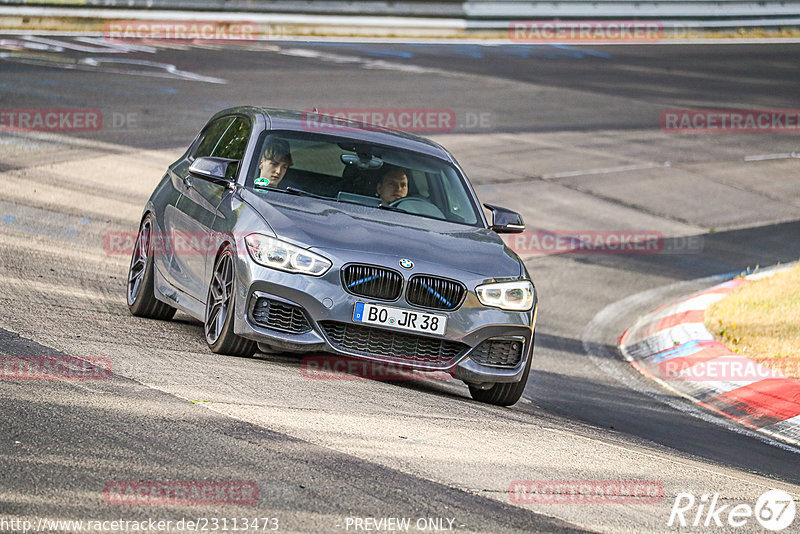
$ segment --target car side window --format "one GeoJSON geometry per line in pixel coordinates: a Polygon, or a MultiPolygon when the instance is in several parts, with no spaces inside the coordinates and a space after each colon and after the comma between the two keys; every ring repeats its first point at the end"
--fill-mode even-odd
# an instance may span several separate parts
{"type": "Polygon", "coordinates": [[[217,157],[239,160],[243,159],[248,140],[249,140],[251,128],[248,120],[237,116],[229,126],[218,142],[211,155],[217,157]]]}
{"type": "Polygon", "coordinates": [[[206,128],[202,134],[200,142],[191,157],[194,158],[211,156],[220,141],[221,137],[225,134],[232,120],[231,118],[224,118],[216,121],[206,128]]]}

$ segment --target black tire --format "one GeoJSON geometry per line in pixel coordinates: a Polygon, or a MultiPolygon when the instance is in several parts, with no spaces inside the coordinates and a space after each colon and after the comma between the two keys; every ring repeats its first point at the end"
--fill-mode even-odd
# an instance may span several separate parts
{"type": "Polygon", "coordinates": [[[470,385],[469,389],[471,397],[476,401],[499,406],[510,406],[516,403],[521,397],[525,389],[533,358],[533,351],[531,350],[522,378],[519,382],[509,383],[496,383],[489,389],[480,389],[470,385]]]}
{"type": "Polygon", "coordinates": [[[132,314],[136,316],[154,319],[169,320],[174,316],[176,309],[157,299],[154,292],[154,273],[152,239],[153,222],[152,215],[148,213],[142,221],[132,255],[129,270],[126,294],[127,298],[127,303],[132,314]]]}
{"type": "Polygon", "coordinates": [[[208,292],[204,324],[204,330],[206,341],[212,352],[225,355],[249,357],[255,353],[257,346],[256,342],[244,338],[234,333],[233,328],[235,309],[235,270],[233,254],[227,246],[216,259],[208,292]]]}

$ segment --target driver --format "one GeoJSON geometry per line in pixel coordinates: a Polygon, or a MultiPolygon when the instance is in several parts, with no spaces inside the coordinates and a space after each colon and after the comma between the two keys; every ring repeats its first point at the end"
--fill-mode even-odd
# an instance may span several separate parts
{"type": "Polygon", "coordinates": [[[293,162],[288,142],[281,140],[273,140],[268,143],[266,147],[259,166],[260,172],[260,178],[266,178],[269,185],[273,187],[277,186],[293,162]]]}
{"type": "Polygon", "coordinates": [[[377,184],[377,193],[384,205],[388,205],[395,201],[407,196],[408,192],[408,180],[404,169],[400,167],[392,166],[387,165],[388,169],[382,175],[377,184]]]}

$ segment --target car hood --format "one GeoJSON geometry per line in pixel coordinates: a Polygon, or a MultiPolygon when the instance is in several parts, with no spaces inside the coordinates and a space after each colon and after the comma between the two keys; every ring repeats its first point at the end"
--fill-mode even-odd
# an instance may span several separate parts
{"type": "Polygon", "coordinates": [[[320,200],[272,191],[256,192],[244,188],[239,195],[264,218],[279,238],[323,253],[327,252],[343,261],[376,261],[382,256],[387,266],[396,266],[399,259],[406,258],[421,266],[435,265],[467,272],[487,278],[512,278],[520,276],[523,270],[520,261],[497,234],[491,230],[353,204],[320,200]],[[337,251],[358,251],[364,254],[361,260],[337,251]]]}

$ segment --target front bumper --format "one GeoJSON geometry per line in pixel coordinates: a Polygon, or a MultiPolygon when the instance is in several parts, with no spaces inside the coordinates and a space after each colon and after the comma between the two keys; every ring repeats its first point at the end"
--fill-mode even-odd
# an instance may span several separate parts
{"type": "Polygon", "coordinates": [[[321,278],[282,272],[267,268],[240,257],[237,265],[236,302],[234,332],[242,337],[293,351],[324,351],[343,356],[379,362],[422,371],[446,371],[454,377],[472,384],[482,384],[520,381],[532,352],[536,307],[526,312],[514,312],[483,306],[474,294],[474,287],[486,279],[464,280],[468,290],[467,298],[458,309],[451,311],[435,310],[435,313],[447,315],[448,321],[445,336],[436,336],[355,323],[353,313],[356,302],[367,302],[418,311],[427,311],[411,305],[403,297],[391,302],[352,295],[342,288],[339,269],[336,265],[321,278]],[[519,350],[519,359],[510,364],[486,354],[487,347],[519,350]],[[263,310],[271,307],[276,318],[270,322],[263,310]],[[447,355],[433,358],[432,354],[447,355]],[[436,346],[444,347],[438,353],[436,346]]]}

